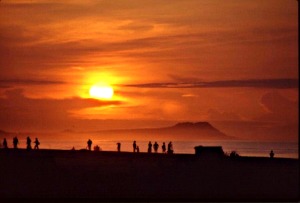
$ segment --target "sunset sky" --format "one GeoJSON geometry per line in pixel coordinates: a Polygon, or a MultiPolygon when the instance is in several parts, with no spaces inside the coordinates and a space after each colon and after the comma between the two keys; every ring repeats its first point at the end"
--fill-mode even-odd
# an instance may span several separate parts
{"type": "Polygon", "coordinates": [[[273,139],[287,141],[296,141],[298,136],[298,72],[298,2],[294,0],[163,0],[97,0],[0,0],[0,130],[11,132],[40,132],[65,130],[84,131],[117,128],[135,128],[168,126],[182,121],[209,121],[220,130],[230,135],[250,139],[273,139]],[[92,86],[100,83],[110,86],[115,90],[112,99],[100,99],[90,95],[89,91],[92,86]]]}

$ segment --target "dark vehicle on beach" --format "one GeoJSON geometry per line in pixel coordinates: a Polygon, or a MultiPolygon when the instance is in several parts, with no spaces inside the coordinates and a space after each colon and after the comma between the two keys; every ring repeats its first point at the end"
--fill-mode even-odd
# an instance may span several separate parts
{"type": "Polygon", "coordinates": [[[198,146],[194,147],[195,151],[195,155],[201,157],[210,158],[223,157],[225,155],[223,150],[221,146],[198,146]]]}

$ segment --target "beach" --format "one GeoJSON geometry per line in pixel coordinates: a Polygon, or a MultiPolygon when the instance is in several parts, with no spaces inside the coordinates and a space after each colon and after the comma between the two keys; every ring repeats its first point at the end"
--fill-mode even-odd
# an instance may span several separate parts
{"type": "Polygon", "coordinates": [[[23,149],[10,150],[0,150],[0,172],[1,176],[0,183],[0,198],[6,200],[17,200],[36,199],[41,201],[46,200],[81,200],[114,201],[122,200],[127,201],[235,201],[294,201],[299,200],[299,159],[251,157],[239,157],[235,158],[225,157],[212,158],[197,156],[193,154],[157,154],[122,152],[71,150],[47,150],[27,151],[23,149]]]}

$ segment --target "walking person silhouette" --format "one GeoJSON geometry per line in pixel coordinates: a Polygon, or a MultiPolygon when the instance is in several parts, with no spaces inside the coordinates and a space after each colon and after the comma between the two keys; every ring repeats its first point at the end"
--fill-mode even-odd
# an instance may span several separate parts
{"type": "Polygon", "coordinates": [[[4,149],[8,149],[8,146],[6,138],[4,138],[3,143],[3,147],[4,149]]]}
{"type": "Polygon", "coordinates": [[[148,153],[151,153],[152,151],[152,145],[151,141],[149,141],[148,146],[148,153]]]}
{"type": "Polygon", "coordinates": [[[163,142],[162,149],[162,153],[166,153],[166,147],[165,142],[163,142]]]}
{"type": "Polygon", "coordinates": [[[13,140],[13,145],[14,149],[15,149],[19,148],[17,146],[19,143],[19,141],[17,137],[14,137],[13,140]]]}
{"type": "Polygon", "coordinates": [[[27,137],[27,142],[26,140],[27,148],[25,149],[30,150],[32,149],[31,145],[31,141],[30,137],[27,137]]]}
{"type": "Polygon", "coordinates": [[[158,143],[156,141],[153,146],[155,152],[156,154],[159,147],[158,143]]]}
{"type": "Polygon", "coordinates": [[[89,139],[87,142],[87,146],[89,151],[91,151],[92,141],[89,139]]]}
{"type": "Polygon", "coordinates": [[[168,145],[168,149],[167,153],[169,154],[173,154],[173,147],[172,142],[169,142],[168,145]]]}
{"type": "Polygon", "coordinates": [[[136,152],[137,148],[136,141],[134,141],[133,144],[133,152],[136,152]]]}
{"type": "Polygon", "coordinates": [[[38,138],[35,138],[34,144],[35,143],[34,149],[39,149],[40,142],[39,142],[38,138]]]}
{"type": "Polygon", "coordinates": [[[121,143],[117,143],[117,151],[120,152],[121,147],[121,143]]]}
{"type": "Polygon", "coordinates": [[[273,159],[275,154],[274,153],[272,149],[270,153],[270,158],[273,159]]]}

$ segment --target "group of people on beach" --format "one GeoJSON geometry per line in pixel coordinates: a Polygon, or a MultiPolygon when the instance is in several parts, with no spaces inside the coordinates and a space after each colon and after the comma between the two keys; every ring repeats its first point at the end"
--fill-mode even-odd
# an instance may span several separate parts
{"type": "MultiPolygon", "coordinates": [[[[159,146],[157,142],[155,141],[156,142],[152,145],[151,141],[149,141],[148,146],[148,153],[152,153],[152,147],[153,145],[154,152],[157,153],[159,146]]],[[[169,142],[168,144],[167,153],[169,154],[173,154],[173,146],[172,142],[169,142]]],[[[162,147],[162,153],[166,153],[166,147],[165,142],[163,142],[162,147]]],[[[134,153],[135,151],[135,142],[137,141],[134,141],[133,147],[134,149],[134,153]]]]}
{"type": "MultiPolygon", "coordinates": [[[[166,149],[166,145],[164,141],[161,147],[162,151],[162,153],[172,154],[174,153],[173,149],[173,145],[172,142],[169,142],[166,149]]],[[[159,148],[159,144],[155,141],[153,145],[150,140],[148,144],[148,148],[147,152],[150,153],[152,153],[152,146],[153,148],[155,153],[157,153],[159,148]]],[[[31,150],[32,149],[31,144],[32,141],[31,140],[29,136],[28,136],[26,140],[26,148],[27,150],[31,150]]],[[[133,152],[135,153],[139,153],[139,147],[136,142],[137,141],[133,141],[133,152]]],[[[18,147],[19,141],[17,137],[14,137],[13,140],[13,147],[14,149],[18,149],[18,147]]],[[[34,148],[35,150],[40,148],[39,147],[40,143],[37,137],[35,140],[33,143],[35,143],[34,148]]],[[[93,143],[91,139],[88,139],[87,144],[87,148],[90,152],[91,151],[92,143],[93,143]]],[[[8,149],[8,143],[5,137],[2,144],[4,149],[8,149]]],[[[121,144],[119,141],[117,144],[117,151],[120,152],[121,150],[121,144]]],[[[94,151],[100,151],[100,147],[97,145],[95,146],[94,147],[94,151]]],[[[270,158],[274,158],[275,153],[274,153],[272,149],[270,153],[270,158]]],[[[74,146],[71,150],[75,150],[74,146]]]]}
{"type": "MultiPolygon", "coordinates": [[[[162,153],[174,154],[173,153],[173,146],[172,142],[169,142],[167,148],[165,142],[163,142],[162,147],[162,153]]],[[[159,145],[155,140],[155,142],[153,145],[150,140],[148,144],[148,153],[152,153],[152,146],[153,148],[155,153],[159,152],[158,151],[159,145]]],[[[137,141],[133,141],[133,152],[135,153],[139,153],[139,147],[136,142],[137,141]]],[[[92,143],[93,143],[91,139],[88,139],[87,144],[87,148],[90,152],[92,148],[92,143]]],[[[121,143],[119,142],[115,144],[117,144],[117,151],[120,152],[121,150],[121,143]]],[[[97,144],[94,148],[94,151],[99,151],[100,148],[97,144]]]]}
{"type": "MultiPolygon", "coordinates": [[[[173,145],[172,142],[169,142],[166,149],[166,145],[164,141],[161,147],[162,151],[163,154],[167,153],[168,154],[172,154],[174,153],[173,149],[173,145]]],[[[150,140],[148,144],[148,148],[147,152],[150,153],[152,153],[152,146],[153,148],[155,153],[157,153],[159,148],[159,144],[155,141],[153,145],[151,141],[150,140]]],[[[31,140],[29,136],[28,136],[26,140],[26,148],[27,150],[31,150],[32,149],[31,144],[32,141],[31,140]]],[[[133,151],[134,153],[138,153],[140,152],[139,147],[136,142],[137,141],[133,141],[133,151]]],[[[18,147],[19,141],[17,137],[14,137],[13,140],[13,147],[14,149],[18,149],[18,147]]],[[[35,143],[34,148],[35,150],[39,149],[40,142],[39,142],[38,138],[35,138],[35,141],[32,143],[35,143]]],[[[93,143],[91,139],[88,139],[87,144],[87,148],[90,152],[92,147],[92,143],[93,143]]],[[[8,143],[6,138],[5,137],[2,144],[4,149],[8,149],[8,143]]],[[[119,141],[117,144],[117,151],[120,152],[121,150],[121,144],[119,141]]],[[[275,153],[274,152],[272,149],[269,155],[271,159],[274,158],[275,153]]],[[[101,150],[99,146],[97,145],[94,146],[94,151],[99,151],[101,150]]],[[[71,150],[75,150],[74,146],[71,150]]]]}
{"type": "MultiPolygon", "coordinates": [[[[27,144],[26,148],[27,150],[31,150],[32,149],[31,145],[31,141],[30,137],[27,137],[26,142],[26,146],[27,144]]],[[[13,147],[14,149],[18,149],[18,147],[19,141],[17,137],[14,137],[13,140],[13,147]]],[[[40,142],[39,142],[38,138],[35,138],[34,144],[35,143],[34,149],[39,149],[40,142]]],[[[6,139],[5,137],[3,141],[2,145],[3,143],[3,148],[6,149],[8,149],[8,144],[6,139]]]]}

